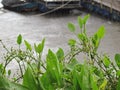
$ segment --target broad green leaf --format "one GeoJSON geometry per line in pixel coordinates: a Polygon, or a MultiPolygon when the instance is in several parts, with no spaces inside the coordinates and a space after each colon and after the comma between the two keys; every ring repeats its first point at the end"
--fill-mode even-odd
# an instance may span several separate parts
{"type": "Polygon", "coordinates": [[[74,24],[70,23],[68,23],[68,27],[71,32],[75,32],[76,29],[75,28],[74,24]]]}
{"type": "Polygon", "coordinates": [[[28,88],[20,84],[14,83],[15,82],[10,82],[10,81],[0,74],[0,90],[30,90],[28,88]]]}
{"type": "Polygon", "coordinates": [[[116,90],[120,90],[120,77],[117,84],[116,90]]]}
{"type": "Polygon", "coordinates": [[[46,71],[41,77],[39,81],[41,82],[41,84],[42,90],[49,90],[49,86],[53,85],[52,84],[50,80],[52,78],[50,78],[48,73],[46,71]]]}
{"type": "Polygon", "coordinates": [[[20,33],[17,38],[17,44],[19,44],[19,46],[22,42],[22,35],[20,33]]]}
{"type": "Polygon", "coordinates": [[[43,49],[42,48],[42,44],[40,44],[42,43],[38,44],[37,48],[37,52],[40,53],[41,53],[43,49]]]}
{"type": "Polygon", "coordinates": [[[62,80],[61,75],[62,72],[60,64],[58,59],[56,55],[50,50],[48,51],[47,60],[47,72],[49,75],[50,80],[51,78],[51,82],[55,83],[59,86],[63,85],[62,84],[62,80]]]}
{"type": "Polygon", "coordinates": [[[76,40],[72,39],[71,38],[68,42],[69,45],[71,46],[75,46],[76,42],[76,40]]]}
{"type": "Polygon", "coordinates": [[[105,28],[106,27],[102,26],[98,29],[97,34],[98,38],[101,39],[104,37],[105,33],[105,28]]]}
{"type": "Polygon", "coordinates": [[[120,68],[120,54],[116,54],[115,56],[115,60],[118,67],[120,68]]]}
{"type": "Polygon", "coordinates": [[[109,67],[111,63],[108,57],[106,56],[104,56],[103,61],[103,62],[105,66],[105,67],[109,67]]]}
{"type": "Polygon", "coordinates": [[[38,90],[38,86],[35,80],[35,78],[32,73],[32,70],[28,67],[26,71],[25,72],[24,76],[23,77],[23,85],[29,88],[29,90],[38,90]]]}
{"type": "Polygon", "coordinates": [[[116,75],[120,77],[120,70],[118,70],[116,74],[116,75]]]}
{"type": "Polygon", "coordinates": [[[90,78],[89,74],[90,76],[89,71],[89,67],[86,62],[82,65],[81,69],[81,73],[80,71],[79,77],[77,77],[77,79],[81,88],[81,90],[89,90],[90,88],[90,83],[89,76],[90,78]]]}
{"type": "Polygon", "coordinates": [[[0,75],[0,90],[4,89],[2,90],[10,90],[10,85],[8,80],[1,75],[1,72],[0,75]],[[2,89],[1,89],[1,88],[2,88],[2,89]]]}
{"type": "Polygon", "coordinates": [[[90,16],[89,14],[87,15],[83,18],[83,24],[85,25],[90,16]]]}
{"type": "Polygon", "coordinates": [[[101,85],[100,84],[99,90],[105,90],[105,88],[107,84],[107,80],[105,79],[101,85]]]}
{"type": "MultiPolygon", "coordinates": [[[[82,82],[82,87],[81,85],[82,90],[87,90],[89,87],[90,89],[89,85],[90,81],[89,83],[89,77],[88,68],[85,66],[84,65],[81,72],[82,82]]],[[[80,82],[79,81],[79,83],[80,83],[80,82]]]]}
{"type": "Polygon", "coordinates": [[[62,61],[64,58],[64,52],[62,48],[59,48],[56,54],[59,61],[59,62],[63,62],[62,61]]]}
{"type": "Polygon", "coordinates": [[[81,83],[83,82],[79,83],[80,77],[80,73],[74,68],[73,72],[72,70],[72,74],[73,80],[72,78],[73,85],[73,89],[71,90],[82,90],[81,87],[82,84],[81,83]]]}
{"type": "Polygon", "coordinates": [[[97,80],[91,68],[90,70],[90,81],[92,90],[99,90],[97,84],[97,80]]]}
{"type": "Polygon", "coordinates": [[[81,17],[79,15],[78,19],[78,23],[81,30],[83,27],[83,22],[81,17]]]}
{"type": "Polygon", "coordinates": [[[32,51],[32,48],[30,43],[25,40],[24,41],[24,42],[26,46],[26,48],[30,51],[32,51]]]}

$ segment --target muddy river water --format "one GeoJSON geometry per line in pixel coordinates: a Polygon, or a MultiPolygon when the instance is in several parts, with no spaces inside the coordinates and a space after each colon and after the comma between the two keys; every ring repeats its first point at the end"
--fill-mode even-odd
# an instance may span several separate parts
{"type": "MultiPolygon", "coordinates": [[[[25,39],[31,43],[32,44],[33,44],[40,41],[44,38],[46,38],[45,48],[44,52],[44,56],[46,54],[48,49],[50,48],[54,51],[55,51],[60,47],[62,47],[66,52],[69,48],[67,42],[70,38],[74,38],[75,36],[68,30],[67,25],[68,22],[71,22],[75,24],[77,28],[77,31],[79,31],[78,25],[77,22],[77,17],[80,16],[82,17],[86,15],[87,13],[88,12],[80,11],[74,11],[70,14],[64,14],[58,13],[60,14],[51,14],[46,16],[42,16],[39,14],[23,14],[17,13],[7,10],[0,9],[0,38],[8,47],[13,46],[17,47],[16,46],[16,38],[18,34],[21,34],[23,37],[25,39]]],[[[99,49],[100,52],[108,53],[110,56],[110,57],[114,58],[114,54],[116,53],[120,53],[120,23],[110,21],[97,15],[91,13],[91,16],[87,23],[87,31],[89,35],[91,35],[95,32],[96,32],[98,28],[102,25],[104,25],[106,29],[106,33],[104,38],[101,42],[99,49]]],[[[4,51],[1,45],[0,46],[0,57],[4,52],[4,51]]]]}

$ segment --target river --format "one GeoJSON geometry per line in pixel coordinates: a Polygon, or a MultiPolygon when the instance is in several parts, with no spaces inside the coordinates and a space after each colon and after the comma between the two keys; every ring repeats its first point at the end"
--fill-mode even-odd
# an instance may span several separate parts
{"type": "MultiPolygon", "coordinates": [[[[20,34],[24,37],[23,38],[30,42],[32,44],[37,43],[43,39],[44,38],[46,38],[44,53],[44,57],[47,53],[47,51],[49,48],[55,51],[60,47],[62,47],[65,51],[66,53],[69,48],[67,44],[67,41],[71,38],[75,38],[75,36],[68,30],[67,25],[68,22],[71,22],[75,24],[77,28],[77,31],[79,31],[79,28],[77,22],[77,17],[80,16],[82,17],[89,13],[88,12],[73,10],[73,12],[69,14],[62,14],[60,13],[47,15],[45,16],[41,16],[40,13],[32,14],[34,13],[24,14],[18,13],[11,11],[3,9],[1,9],[0,12],[0,39],[6,44],[8,48],[13,46],[16,47],[17,47],[16,40],[17,35],[20,34]]],[[[102,53],[107,53],[113,60],[116,53],[120,53],[120,23],[116,22],[109,21],[109,20],[102,17],[98,15],[91,13],[90,18],[87,23],[87,31],[89,35],[90,35],[94,34],[101,25],[104,25],[106,29],[106,33],[104,38],[101,42],[99,49],[99,52],[102,53]]],[[[0,50],[1,58],[4,51],[2,45],[0,45],[0,50]]],[[[3,6],[1,5],[0,5],[1,7],[3,6]]],[[[2,58],[1,59],[2,61],[2,58]]]]}

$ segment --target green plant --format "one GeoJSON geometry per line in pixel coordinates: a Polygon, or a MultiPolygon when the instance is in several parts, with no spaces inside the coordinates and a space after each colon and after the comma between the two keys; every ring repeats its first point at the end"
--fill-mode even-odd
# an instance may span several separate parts
{"type": "Polygon", "coordinates": [[[21,35],[18,36],[17,39],[18,48],[14,48],[8,49],[4,44],[2,41],[0,41],[3,46],[3,47],[7,52],[5,56],[4,55],[5,62],[0,64],[0,90],[119,90],[120,88],[120,77],[119,79],[120,73],[120,69],[119,71],[120,65],[120,54],[116,54],[115,57],[116,65],[113,64],[113,63],[108,56],[104,54],[100,55],[97,51],[98,48],[101,40],[104,36],[105,32],[105,30],[104,26],[101,26],[96,33],[89,37],[87,34],[86,27],[86,23],[89,18],[89,15],[86,15],[84,18],[78,17],[78,22],[80,29],[79,33],[77,32],[76,34],[76,29],[74,24],[70,23],[68,23],[68,27],[71,32],[78,38],[76,39],[69,39],[68,43],[70,47],[70,50],[66,55],[61,47],[60,47],[56,53],[52,52],[49,48],[46,58],[46,60],[42,60],[42,54],[44,49],[45,39],[43,39],[40,43],[36,44],[34,44],[33,48],[32,46],[28,41],[24,40],[24,44],[26,48],[27,49],[22,49],[21,46],[23,42],[23,39],[21,35]],[[7,70],[7,66],[13,61],[17,62],[19,69],[20,72],[14,78],[10,79],[11,73],[13,73],[12,70],[7,70]],[[79,61],[80,59],[75,57],[80,54],[82,54],[81,53],[85,55],[84,57],[85,57],[84,63],[80,63],[79,61]]]}

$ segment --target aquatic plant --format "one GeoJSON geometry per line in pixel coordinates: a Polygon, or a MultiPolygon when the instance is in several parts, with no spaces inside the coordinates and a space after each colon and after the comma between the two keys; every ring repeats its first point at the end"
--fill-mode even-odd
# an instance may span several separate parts
{"type": "Polygon", "coordinates": [[[74,24],[72,23],[68,23],[68,27],[71,33],[72,32],[77,38],[78,39],[73,39],[73,38],[68,41],[68,45],[70,46],[70,51],[66,54],[65,54],[63,49],[61,48],[60,47],[56,53],[49,49],[46,58],[46,60],[42,60],[42,54],[44,49],[45,39],[43,39],[40,43],[36,44],[34,44],[34,48],[27,40],[24,40],[24,44],[26,48],[27,49],[22,49],[21,47],[23,43],[23,40],[22,35],[18,35],[17,40],[18,48],[8,48],[4,45],[3,41],[0,41],[3,46],[3,47],[7,52],[5,56],[4,57],[4,63],[0,63],[0,90],[120,90],[120,54],[115,54],[115,58],[116,66],[111,60],[108,55],[104,54],[102,55],[97,52],[99,46],[102,38],[104,37],[105,33],[105,27],[103,26],[100,27],[97,32],[90,36],[87,35],[86,23],[89,18],[89,15],[86,15],[84,18],[78,17],[78,23],[80,28],[79,33],[77,32],[76,34],[76,28],[74,24]],[[11,74],[13,74],[12,70],[8,70],[7,67],[12,61],[18,62],[17,63],[19,67],[19,71],[18,75],[14,76],[14,78],[10,78],[11,74]],[[84,64],[79,61],[83,58],[79,58],[75,57],[82,53],[83,55],[84,53],[84,64]]]}

